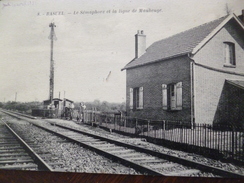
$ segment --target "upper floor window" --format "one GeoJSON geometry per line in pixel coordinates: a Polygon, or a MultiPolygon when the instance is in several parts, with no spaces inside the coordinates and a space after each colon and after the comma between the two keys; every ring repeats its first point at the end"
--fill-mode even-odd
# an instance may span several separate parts
{"type": "Polygon", "coordinates": [[[138,87],[136,88],[130,88],[130,109],[143,109],[143,87],[138,87]]]}
{"type": "Polygon", "coordinates": [[[235,44],[231,42],[224,42],[225,48],[225,62],[224,66],[234,66],[236,65],[235,54],[235,44]]]}
{"type": "Polygon", "coordinates": [[[182,82],[180,82],[175,84],[171,84],[165,85],[167,84],[162,84],[162,101],[163,109],[166,110],[182,110],[182,82]]]}

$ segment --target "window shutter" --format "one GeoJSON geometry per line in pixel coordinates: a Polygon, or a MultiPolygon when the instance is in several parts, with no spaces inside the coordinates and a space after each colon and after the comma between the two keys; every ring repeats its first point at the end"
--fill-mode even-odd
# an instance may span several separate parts
{"type": "Polygon", "coordinates": [[[139,90],[139,109],[143,109],[143,87],[140,87],[139,90]]]}
{"type": "Polygon", "coordinates": [[[176,109],[178,110],[182,110],[182,82],[180,82],[176,84],[176,109]]]}
{"type": "Polygon", "coordinates": [[[162,84],[162,104],[163,110],[167,110],[168,109],[167,100],[167,85],[166,84],[162,84]]]}
{"type": "Polygon", "coordinates": [[[133,88],[130,88],[130,109],[133,109],[133,88]]]}

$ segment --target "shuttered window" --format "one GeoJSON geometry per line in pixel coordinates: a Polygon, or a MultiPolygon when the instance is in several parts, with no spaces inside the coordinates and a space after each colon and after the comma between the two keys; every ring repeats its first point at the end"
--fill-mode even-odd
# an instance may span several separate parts
{"type": "Polygon", "coordinates": [[[140,87],[139,90],[139,104],[138,109],[143,109],[143,87],[140,87]]]}
{"type": "Polygon", "coordinates": [[[130,108],[131,110],[136,109],[143,109],[143,87],[138,87],[136,88],[130,88],[130,108]]]}
{"type": "Polygon", "coordinates": [[[182,110],[182,82],[178,82],[177,84],[171,84],[165,85],[167,84],[162,84],[162,106],[163,110],[182,110]]]}
{"type": "Polygon", "coordinates": [[[164,110],[167,110],[168,109],[167,98],[167,85],[166,84],[162,84],[162,105],[164,110]]]}
{"type": "Polygon", "coordinates": [[[130,109],[133,109],[133,88],[130,88],[130,109]]]}
{"type": "Polygon", "coordinates": [[[176,110],[182,110],[182,82],[180,82],[176,84],[176,110]]]}

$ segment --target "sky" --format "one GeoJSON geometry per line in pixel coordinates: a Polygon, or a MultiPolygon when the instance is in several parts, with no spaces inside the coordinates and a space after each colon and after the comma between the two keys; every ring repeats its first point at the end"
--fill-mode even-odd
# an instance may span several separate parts
{"type": "Polygon", "coordinates": [[[54,43],[54,52],[53,56],[55,64],[54,77],[54,97],[67,98],[76,102],[85,101],[83,102],[93,101],[97,99],[101,101],[116,102],[125,102],[126,96],[126,71],[120,71],[123,67],[135,57],[135,35],[138,30],[143,30],[146,37],[146,45],[149,46],[154,42],[226,15],[226,5],[228,5],[228,10],[232,13],[239,15],[244,7],[244,0],[122,0],[10,0],[0,0],[0,7],[0,102],[15,101],[24,102],[48,100],[49,96],[50,52],[50,40],[48,39],[50,32],[49,24],[52,22],[56,23],[55,32],[57,39],[54,43]],[[153,12],[145,12],[149,10],[153,10],[153,12]],[[146,10],[141,13],[140,10],[146,10]]]}

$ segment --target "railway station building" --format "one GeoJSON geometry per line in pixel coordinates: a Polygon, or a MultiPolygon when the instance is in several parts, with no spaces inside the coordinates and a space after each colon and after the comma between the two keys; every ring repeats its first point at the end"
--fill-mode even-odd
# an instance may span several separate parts
{"type": "Polygon", "coordinates": [[[183,122],[209,124],[217,123],[234,124],[232,123],[244,124],[244,23],[244,10],[242,15],[238,16],[234,14],[223,17],[210,22],[153,43],[153,44],[146,49],[146,36],[143,31],[139,30],[135,36],[135,58],[126,65],[122,70],[126,70],[126,105],[127,115],[136,118],[154,120],[185,121],[183,122]]]}

